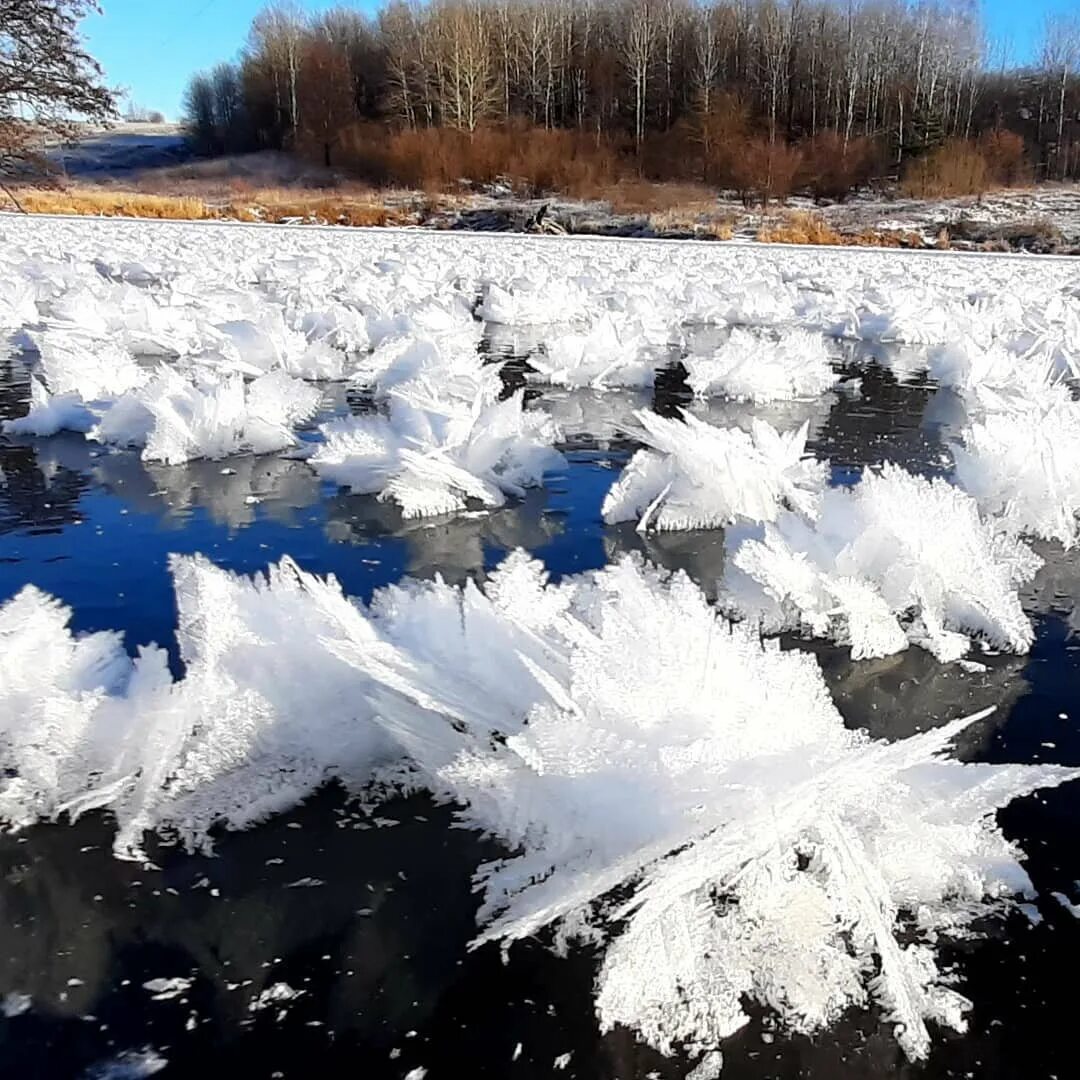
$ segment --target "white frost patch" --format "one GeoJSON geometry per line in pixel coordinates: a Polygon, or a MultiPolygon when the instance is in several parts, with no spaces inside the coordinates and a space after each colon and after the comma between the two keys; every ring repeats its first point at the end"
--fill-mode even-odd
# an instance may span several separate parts
{"type": "Polygon", "coordinates": [[[723,395],[738,400],[760,403],[817,396],[832,388],[840,378],[833,369],[823,335],[800,330],[791,330],[774,337],[735,327],[726,342],[710,356],[687,356],[682,362],[688,373],[687,383],[697,397],[723,395]]]}
{"type": "Polygon", "coordinates": [[[797,629],[850,646],[853,659],[886,656],[917,643],[943,661],[957,660],[969,648],[969,636],[976,635],[995,647],[1024,654],[1033,642],[1033,630],[1018,598],[1018,586],[1032,578],[1042,562],[1028,547],[983,522],[973,499],[941,479],[927,480],[888,464],[878,473],[868,471],[854,488],[829,490],[822,499],[819,519],[812,524],[795,513],[784,513],[755,534],[737,533],[728,538],[732,554],[725,575],[728,605],[768,633],[797,629]]]}
{"type": "Polygon", "coordinates": [[[685,1080],[717,1080],[722,1073],[723,1057],[719,1051],[711,1051],[706,1053],[694,1068],[686,1075],[685,1080]]]}
{"type": "Polygon", "coordinates": [[[107,1061],[91,1067],[87,1074],[87,1080],[137,1080],[157,1074],[167,1067],[169,1060],[156,1050],[148,1048],[137,1050],[126,1050],[107,1061]]]}
{"type": "Polygon", "coordinates": [[[637,452],[606,497],[601,511],[606,522],[615,523],[637,519],[639,532],[651,529],[662,531],[717,528],[738,521],[773,521],[785,506],[813,516],[827,477],[827,466],[806,455],[807,426],[782,434],[762,420],[753,420],[749,433],[737,428],[716,428],[686,412],[682,421],[662,417],[642,409],[635,414],[642,431],[633,431],[649,448],[637,452]]]}
{"type": "Polygon", "coordinates": [[[193,978],[174,977],[170,978],[157,978],[143,983],[143,988],[152,993],[152,1000],[159,1001],[171,1000],[179,997],[188,991],[194,982],[193,978]]]}
{"type": "Polygon", "coordinates": [[[275,1005],[284,1005],[292,1002],[304,995],[306,991],[293,988],[285,982],[277,982],[260,992],[249,1004],[249,1011],[257,1012],[275,1005]]]}
{"type": "Polygon", "coordinates": [[[545,473],[565,463],[553,446],[559,430],[544,412],[524,409],[521,390],[500,403],[478,394],[472,401],[441,396],[435,386],[416,381],[391,392],[388,415],[349,417],[322,426],[324,443],[309,460],[322,477],[361,494],[376,494],[399,505],[406,519],[465,511],[471,499],[486,507],[502,507],[508,496],[522,497],[527,488],[539,486],[545,473]]]}
{"type": "Polygon", "coordinates": [[[1080,919],[1080,904],[1073,904],[1063,893],[1057,892],[1052,892],[1051,895],[1060,905],[1074,917],[1080,919]]]}
{"type": "Polygon", "coordinates": [[[26,994],[15,992],[8,992],[0,1001],[0,1014],[9,1019],[25,1014],[32,1008],[32,998],[26,994]]]}

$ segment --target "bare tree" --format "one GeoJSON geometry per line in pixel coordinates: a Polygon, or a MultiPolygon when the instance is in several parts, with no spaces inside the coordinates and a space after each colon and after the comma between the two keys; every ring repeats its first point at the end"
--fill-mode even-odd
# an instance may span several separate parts
{"type": "Polygon", "coordinates": [[[78,118],[102,123],[116,116],[115,93],[105,86],[101,66],[85,51],[77,27],[84,15],[98,10],[93,0],[0,0],[0,170],[27,160],[32,139],[43,132],[64,138],[74,132],[78,118]]]}
{"type": "Polygon", "coordinates": [[[1048,17],[1045,25],[1042,52],[1042,65],[1053,85],[1057,100],[1057,135],[1055,149],[1061,179],[1065,179],[1068,161],[1068,155],[1064,140],[1065,104],[1069,81],[1080,66],[1080,16],[1068,16],[1061,15],[1048,17]]]}
{"type": "Polygon", "coordinates": [[[636,143],[640,148],[645,136],[650,80],[655,57],[658,34],[657,6],[655,0],[633,0],[621,14],[624,20],[623,35],[620,43],[623,61],[632,86],[634,101],[634,134],[636,143]]]}
{"type": "Polygon", "coordinates": [[[333,150],[343,133],[356,116],[352,82],[346,53],[324,38],[317,38],[306,45],[301,55],[298,80],[298,98],[302,120],[298,135],[302,146],[316,151],[324,167],[333,165],[333,150]]]}

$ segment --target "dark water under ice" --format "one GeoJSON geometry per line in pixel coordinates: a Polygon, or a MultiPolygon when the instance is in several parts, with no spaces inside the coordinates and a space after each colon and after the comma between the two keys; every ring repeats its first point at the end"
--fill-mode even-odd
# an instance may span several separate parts
{"type": "MultiPolygon", "coordinates": [[[[402,1078],[421,1065],[430,1077],[677,1078],[688,1064],[659,1058],[624,1031],[599,1036],[591,1007],[592,959],[583,951],[559,960],[536,941],[515,945],[505,964],[497,948],[467,950],[475,926],[470,874],[495,848],[450,825],[450,812],[421,798],[394,801],[369,816],[330,789],[257,829],[220,837],[213,859],[157,847],[151,869],[112,858],[110,822],[98,815],[0,837],[0,1077],[145,1076],[149,1050],[166,1076],[402,1078]],[[179,995],[156,1001],[144,983],[173,976],[194,980],[179,995]],[[303,994],[258,1008],[260,993],[281,982],[303,994]]],[[[78,437],[0,443],[0,603],[30,582],[72,605],[76,630],[125,630],[130,647],[153,639],[176,648],[168,553],[201,551],[223,566],[250,574],[289,553],[307,570],[337,575],[349,593],[363,597],[403,575],[480,576],[517,545],[536,553],[557,576],[599,566],[629,548],[689,573],[710,591],[722,567],[722,537],[707,533],[640,538],[631,527],[603,527],[599,505],[632,448],[611,426],[617,410],[644,403],[666,412],[684,401],[676,380],[661,378],[657,391],[642,395],[543,394],[570,429],[568,469],[522,503],[491,514],[448,521],[403,523],[390,506],[333,491],[300,463],[270,456],[169,468],[143,465],[134,453],[106,451],[78,437]]],[[[983,938],[948,947],[962,991],[974,1001],[968,1035],[940,1032],[929,1063],[909,1065],[877,1014],[859,1014],[814,1039],[775,1035],[765,1014],[725,1045],[724,1080],[793,1077],[838,1080],[873,1077],[1065,1078],[1078,1075],[1071,1029],[1075,1010],[1074,973],[1080,966],[1080,923],[1051,893],[1080,902],[1080,784],[1018,802],[1002,813],[1003,827],[1027,850],[1027,868],[1041,894],[1038,926],[1019,914],[988,921],[983,938]]],[[[999,709],[960,748],[972,760],[1080,762],[1080,554],[1045,548],[1048,563],[1025,597],[1039,632],[1029,657],[981,656],[987,670],[969,673],[913,649],[886,660],[853,664],[836,648],[814,645],[840,708],[850,723],[893,738],[994,703],[999,709]]],[[[810,419],[815,453],[830,458],[836,483],[852,480],[862,466],[889,460],[929,473],[949,473],[947,435],[957,404],[922,383],[905,384],[854,357],[863,392],[762,414],[810,419]]],[[[26,379],[11,362],[0,368],[0,419],[25,412],[26,379]]],[[[746,408],[717,405],[713,418],[745,420],[746,408]]],[[[365,407],[330,389],[330,409],[365,407]]]]}

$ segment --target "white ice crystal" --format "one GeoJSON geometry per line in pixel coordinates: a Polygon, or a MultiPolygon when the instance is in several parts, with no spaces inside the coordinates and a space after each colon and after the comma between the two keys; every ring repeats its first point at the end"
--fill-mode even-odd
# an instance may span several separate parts
{"type": "Polygon", "coordinates": [[[440,340],[409,334],[393,336],[380,343],[371,353],[360,360],[352,376],[354,382],[372,387],[380,398],[388,397],[392,391],[418,384],[436,387],[440,397],[472,401],[479,396],[486,402],[494,401],[502,388],[499,364],[486,364],[478,353],[476,335],[471,333],[460,340],[440,340]]]}
{"type": "Polygon", "coordinates": [[[319,390],[276,370],[247,383],[240,374],[187,377],[163,365],[147,385],[120,398],[107,410],[89,436],[102,442],[142,448],[142,459],[176,465],[199,458],[220,458],[239,453],[268,453],[296,445],[294,427],[314,414],[322,394],[319,390]]]}
{"type": "Polygon", "coordinates": [[[0,757],[11,771],[0,784],[0,818],[15,826],[108,805],[117,819],[116,853],[138,853],[146,830],[174,831],[189,845],[203,844],[216,821],[241,828],[294,804],[332,775],[352,784],[367,782],[375,765],[397,758],[391,739],[369,721],[371,710],[355,672],[320,644],[320,636],[334,634],[342,605],[351,612],[336,586],[303,574],[288,560],[271,570],[266,580],[235,577],[197,558],[173,561],[179,617],[178,639],[187,674],[174,683],[163,651],[151,646],[129,660],[118,635],[102,633],[76,638],[67,629],[68,610],[29,587],[0,609],[0,757]]]}
{"type": "Polygon", "coordinates": [[[1076,771],[1053,767],[966,765],[940,756],[972,717],[891,745],[845,729],[811,657],[759,641],[756,633],[726,625],[682,574],[668,580],[628,560],[553,591],[570,591],[570,604],[545,632],[553,657],[535,668],[545,691],[522,729],[498,749],[475,747],[435,774],[465,807],[465,821],[503,837],[516,853],[483,869],[485,940],[514,941],[556,924],[563,945],[578,937],[606,947],[596,989],[601,1026],[627,1025],[663,1052],[709,1052],[747,1021],[741,999],[757,999],[793,1030],[813,1032],[833,1023],[846,1008],[875,1001],[895,1023],[900,1045],[915,1059],[929,1050],[928,1020],[963,1029],[966,1004],[938,970],[933,948],[938,931],[962,928],[985,909],[985,902],[1032,890],[1015,850],[994,825],[994,811],[1010,799],[1077,776],[1076,771]]]}
{"type": "Polygon", "coordinates": [[[967,422],[958,429],[953,449],[957,483],[977,500],[981,509],[1007,532],[1058,541],[1070,549],[1080,536],[1080,406],[1050,357],[1036,355],[1020,356],[1003,348],[979,349],[968,346],[940,350],[931,360],[931,372],[961,398],[967,422]]]}
{"type": "Polygon", "coordinates": [[[47,329],[32,336],[39,353],[38,367],[51,393],[59,395],[78,394],[86,403],[111,400],[146,383],[151,374],[138,364],[128,350],[114,340],[91,335],[75,329],[47,329]]]}
{"type": "Polygon", "coordinates": [[[989,412],[963,429],[953,450],[957,483],[977,500],[981,508],[1005,529],[1013,533],[1057,541],[1070,549],[1080,540],[1080,406],[1063,386],[1052,396],[1013,403],[1010,407],[989,412]]]}
{"type": "Polygon", "coordinates": [[[8,434],[50,437],[63,430],[86,433],[95,424],[95,417],[86,407],[78,394],[50,394],[38,378],[32,377],[30,384],[31,393],[28,413],[24,416],[3,422],[0,428],[8,434]]]}
{"type": "Polygon", "coordinates": [[[571,388],[590,387],[648,387],[653,384],[656,370],[664,361],[657,356],[656,346],[633,321],[620,321],[606,314],[587,330],[551,335],[545,340],[543,350],[530,355],[529,362],[534,371],[535,381],[571,388]]]}
{"type": "Polygon", "coordinates": [[[819,518],[813,522],[787,511],[755,533],[737,532],[728,539],[732,557],[725,573],[728,605],[770,633],[796,628],[849,645],[854,659],[885,656],[917,643],[943,661],[955,660],[966,652],[972,634],[997,647],[1023,654],[1031,645],[1034,631],[1018,600],[1018,586],[1032,578],[1042,561],[1027,547],[981,519],[974,500],[942,479],[926,480],[890,464],[878,472],[867,472],[855,487],[829,490],[821,500],[819,518]]]}
{"type": "Polygon", "coordinates": [[[763,420],[753,419],[749,430],[713,427],[687,412],[681,421],[662,417],[645,409],[634,414],[642,430],[633,432],[648,448],[637,452],[606,497],[601,511],[608,524],[638,519],[638,530],[656,529],[661,531],[714,528],[740,521],[772,521],[785,506],[812,517],[827,477],[827,466],[807,456],[805,449],[809,425],[782,434],[763,420]]]}
{"type": "Polygon", "coordinates": [[[766,402],[821,395],[840,379],[832,367],[823,336],[802,330],[791,330],[772,337],[736,327],[726,342],[710,355],[702,356],[691,354],[683,359],[689,387],[697,397],[724,395],[740,401],[766,402]]]}
{"type": "Polygon", "coordinates": [[[390,393],[388,413],[345,418],[322,426],[323,444],[309,461],[322,476],[357,493],[374,494],[397,503],[406,518],[448,514],[465,509],[471,499],[491,508],[503,505],[507,496],[522,497],[526,489],[541,484],[545,472],[562,465],[562,456],[551,447],[559,432],[545,412],[523,409],[523,392],[519,391],[503,401],[492,401],[482,391],[471,400],[442,396],[435,385],[416,379],[390,393]]]}
{"type": "Polygon", "coordinates": [[[997,829],[993,813],[1010,799],[1075,778],[1078,771],[1053,766],[969,765],[942,756],[972,717],[890,745],[845,728],[813,658],[725,622],[684,574],[669,577],[633,559],[552,586],[541,565],[518,552],[484,586],[404,583],[383,592],[368,612],[287,561],[254,582],[217,570],[201,559],[175,560],[184,678],[174,684],[157,649],[130,660],[114,635],[70,636],[65,609],[30,589],[0,609],[0,813],[11,825],[107,805],[118,820],[117,852],[137,852],[144,829],[171,829],[197,844],[215,822],[241,828],[295,802],[332,776],[361,787],[402,756],[412,761],[412,779],[459,803],[463,821],[504,840],[509,854],[481,868],[483,940],[513,941],[554,926],[560,948],[582,938],[602,952],[595,998],[601,1026],[628,1025],[665,1054],[681,1047],[715,1066],[718,1043],[747,1022],[742,999],[755,999],[795,1031],[819,1031],[850,1007],[878,1003],[910,1057],[926,1056],[930,1021],[963,1029],[966,1003],[938,968],[934,947],[940,934],[965,928],[996,901],[1033,893],[1016,849],[997,829]]]}

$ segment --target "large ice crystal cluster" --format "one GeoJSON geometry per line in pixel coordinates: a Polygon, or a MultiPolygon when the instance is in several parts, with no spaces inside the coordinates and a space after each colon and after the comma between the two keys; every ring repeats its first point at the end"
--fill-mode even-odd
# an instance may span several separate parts
{"type": "Polygon", "coordinates": [[[653,529],[662,531],[715,528],[739,521],[772,521],[785,506],[812,516],[827,478],[827,467],[805,454],[808,425],[782,434],[762,420],[753,420],[749,432],[736,428],[717,428],[686,412],[681,420],[661,417],[644,409],[634,413],[640,429],[633,432],[647,447],[637,452],[605,499],[601,512],[608,523],[638,520],[638,530],[653,529]]]}
{"type": "Polygon", "coordinates": [[[507,496],[521,497],[528,487],[539,486],[546,472],[561,466],[563,458],[552,446],[559,432],[545,412],[524,409],[522,390],[499,402],[480,392],[471,400],[440,396],[431,384],[418,380],[391,393],[388,413],[349,417],[322,427],[323,443],[309,461],[322,476],[357,493],[372,494],[397,502],[406,518],[448,514],[465,509],[471,500],[485,507],[503,506],[507,496]]]}
{"type": "Polygon", "coordinates": [[[551,928],[558,948],[583,939],[600,953],[595,1003],[602,1028],[626,1024],[659,1050],[708,1054],[747,1022],[744,1000],[758,1001],[795,1032],[815,1032],[851,1007],[880,1006],[909,1057],[928,1054],[931,1022],[963,1030],[967,1003],[937,964],[936,943],[1011,897],[1033,893],[1016,849],[995,826],[994,811],[1012,799],[1077,777],[1077,771],[1053,766],[963,764],[947,756],[950,743],[976,716],[891,744],[845,728],[812,656],[760,640],[755,630],[727,623],[683,574],[669,577],[633,558],[553,586],[540,564],[519,553],[510,557],[484,587],[407,582],[383,591],[367,611],[287,561],[251,582],[197,559],[174,560],[185,677],[173,682],[163,652],[150,646],[131,661],[116,634],[71,635],[66,609],[29,587],[0,610],[0,813],[11,826],[107,806],[118,818],[117,853],[138,855],[146,830],[174,832],[190,844],[204,843],[211,825],[243,827],[298,800],[333,776],[354,788],[402,781],[458,802],[462,821],[503,840],[508,854],[481,869],[483,941],[511,942],[551,928]]]}
{"type": "Polygon", "coordinates": [[[776,336],[769,336],[736,327],[726,342],[710,355],[690,355],[683,360],[690,388],[697,397],[724,395],[736,400],[760,403],[818,396],[833,387],[840,380],[833,368],[823,336],[803,330],[792,330],[776,336]]]}
{"type": "Polygon", "coordinates": [[[885,656],[917,643],[945,662],[963,656],[973,635],[997,648],[1026,653],[1033,639],[1032,627],[1021,606],[1017,588],[1032,578],[1042,562],[1026,545],[981,519],[975,501],[942,479],[926,480],[887,464],[879,471],[868,471],[854,487],[828,490],[822,499],[816,521],[788,511],[756,531],[735,531],[729,539],[731,558],[725,573],[728,605],[768,633],[799,629],[849,645],[854,659],[885,656]]]}
{"type": "Polygon", "coordinates": [[[142,449],[142,459],[176,465],[199,458],[222,458],[239,453],[268,453],[296,446],[294,427],[315,414],[322,393],[315,387],[275,370],[249,382],[239,374],[200,379],[197,373],[189,378],[164,365],[147,384],[115,400],[89,435],[101,442],[142,449]]]}

